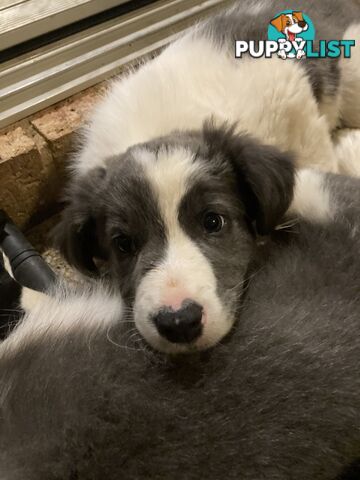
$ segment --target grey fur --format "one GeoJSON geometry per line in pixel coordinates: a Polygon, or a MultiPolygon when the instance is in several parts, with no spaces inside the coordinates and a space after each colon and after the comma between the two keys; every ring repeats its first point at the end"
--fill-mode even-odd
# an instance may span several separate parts
{"type": "Polygon", "coordinates": [[[160,214],[156,196],[141,167],[134,158],[139,148],[157,153],[163,149],[185,148],[193,155],[194,161],[199,167],[193,178],[188,179],[188,191],[181,201],[178,214],[179,222],[182,228],[203,252],[213,267],[221,299],[232,311],[236,310],[246,273],[256,248],[252,223],[261,234],[269,233],[282,218],[292,199],[294,172],[291,154],[281,152],[273,147],[263,145],[247,136],[234,134],[234,129],[226,127],[216,128],[206,122],[203,131],[176,132],[169,136],[130,148],[124,155],[109,160],[108,167],[99,180],[96,172],[92,171],[80,181],[76,180],[69,188],[68,199],[69,203],[54,236],[68,261],[84,271],[89,271],[89,265],[95,267],[93,256],[107,261],[114,282],[131,307],[140,280],[150,270],[156,268],[165,253],[168,241],[165,227],[160,214]],[[225,228],[216,235],[207,235],[202,226],[202,217],[208,211],[214,211],[224,216],[227,220],[225,228]],[[110,239],[120,233],[130,236],[136,243],[137,253],[128,255],[119,252],[110,239]],[[98,180],[94,194],[94,173],[98,180]],[[73,236],[74,230],[84,234],[73,236]],[[77,223],[82,218],[82,224],[77,223]]]}
{"type": "MultiPolygon", "coordinates": [[[[267,33],[270,20],[277,16],[281,11],[289,9],[304,12],[309,15],[314,24],[316,31],[315,45],[320,40],[341,40],[347,28],[352,24],[360,23],[360,4],[354,0],[330,0],[315,2],[311,0],[296,0],[290,3],[285,0],[273,0],[269,1],[259,0],[241,0],[234,3],[234,7],[212,18],[197,31],[196,35],[205,35],[215,42],[228,43],[230,48],[234,49],[234,40],[267,40],[267,33]],[[249,8],[261,4],[261,11],[255,15],[249,14],[249,8]]],[[[338,65],[338,59],[311,59],[305,58],[300,63],[307,71],[315,96],[319,101],[323,96],[336,94],[340,81],[340,73],[338,65]]]]}
{"type": "Polygon", "coordinates": [[[119,283],[120,289],[124,298],[133,298],[140,280],[149,269],[155,268],[163,256],[166,246],[165,226],[158,210],[157,200],[148,183],[140,166],[135,163],[130,150],[121,159],[115,158],[111,160],[107,169],[106,178],[102,186],[101,194],[97,201],[101,205],[104,225],[104,232],[99,234],[100,240],[109,253],[109,264],[113,278],[119,283]],[[124,233],[134,239],[137,251],[137,255],[123,255],[111,242],[111,238],[119,233],[124,233]]]}
{"type": "MultiPolygon", "coordinates": [[[[360,280],[360,180],[328,175],[326,180],[339,210],[330,224],[313,224],[301,220],[292,232],[277,232],[258,258],[257,273],[251,278],[233,334],[211,351],[173,358],[149,351],[119,348],[107,340],[106,332],[94,334],[91,340],[80,332],[53,339],[49,336],[24,338],[16,356],[3,357],[0,366],[0,477],[9,480],[92,480],[96,479],[217,480],[222,478],[238,480],[332,480],[360,454],[359,358],[360,280]]],[[[120,322],[110,334],[120,346],[125,344],[130,326],[120,322]]],[[[52,323],[52,312],[48,312],[48,322],[52,323]]]]}

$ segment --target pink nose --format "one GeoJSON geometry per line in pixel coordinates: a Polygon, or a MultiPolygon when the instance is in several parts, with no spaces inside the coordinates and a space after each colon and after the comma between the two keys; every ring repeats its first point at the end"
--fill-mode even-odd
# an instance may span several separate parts
{"type": "Polygon", "coordinates": [[[175,292],[164,296],[162,303],[165,306],[172,309],[173,310],[179,310],[189,297],[183,292],[175,292]]]}

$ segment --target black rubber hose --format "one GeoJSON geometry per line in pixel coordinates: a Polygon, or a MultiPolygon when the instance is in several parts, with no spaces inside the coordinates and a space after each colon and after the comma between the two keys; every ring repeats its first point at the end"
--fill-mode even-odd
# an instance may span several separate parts
{"type": "Polygon", "coordinates": [[[56,277],[53,271],[41,256],[33,247],[18,228],[11,220],[3,210],[0,210],[0,248],[9,260],[14,277],[20,285],[38,291],[45,292],[55,282],[56,277]]]}

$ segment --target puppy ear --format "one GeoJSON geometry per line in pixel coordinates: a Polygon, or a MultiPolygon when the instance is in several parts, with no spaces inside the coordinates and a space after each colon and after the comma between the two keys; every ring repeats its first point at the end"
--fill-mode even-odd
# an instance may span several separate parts
{"type": "Polygon", "coordinates": [[[282,32],[284,28],[284,19],[285,15],[283,14],[282,14],[277,17],[271,20],[271,25],[272,25],[280,32],[282,32]]]}
{"type": "Polygon", "coordinates": [[[246,135],[234,134],[234,127],[230,128],[226,127],[216,128],[209,123],[204,126],[204,138],[209,150],[208,154],[212,157],[216,155],[220,155],[231,163],[236,175],[239,194],[245,207],[246,213],[249,220],[255,223],[257,232],[262,235],[268,234],[279,222],[289,207],[292,200],[295,178],[295,172],[293,158],[290,153],[283,153],[273,146],[264,145],[246,135]]]}
{"type": "Polygon", "coordinates": [[[80,178],[73,180],[65,195],[65,201],[66,205],[63,211],[59,224],[53,229],[52,234],[53,242],[68,262],[79,270],[86,274],[91,275],[98,274],[97,268],[94,262],[94,258],[100,258],[104,259],[104,252],[100,245],[98,232],[99,228],[99,220],[101,216],[98,207],[99,203],[98,199],[106,172],[104,168],[96,168],[80,178]]]}
{"type": "Polygon", "coordinates": [[[294,10],[293,15],[298,21],[304,21],[303,14],[302,12],[295,12],[294,10]]]}

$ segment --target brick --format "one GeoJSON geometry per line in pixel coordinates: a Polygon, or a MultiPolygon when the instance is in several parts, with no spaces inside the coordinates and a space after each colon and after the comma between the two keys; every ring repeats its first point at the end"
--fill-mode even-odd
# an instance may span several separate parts
{"type": "Polygon", "coordinates": [[[54,186],[49,179],[55,179],[54,165],[51,154],[44,140],[34,132],[34,136],[28,133],[27,128],[19,126],[0,135],[0,207],[4,209],[22,229],[31,224],[33,218],[48,210],[55,191],[54,186]]]}
{"type": "Polygon", "coordinates": [[[4,162],[10,159],[20,155],[25,155],[30,152],[35,148],[35,144],[33,140],[29,137],[21,127],[18,127],[11,130],[0,135],[0,163],[4,162]]]}
{"type": "Polygon", "coordinates": [[[31,121],[32,126],[44,137],[50,146],[56,163],[63,162],[71,151],[75,141],[75,137],[80,128],[85,122],[94,106],[100,99],[105,86],[97,86],[89,89],[42,112],[34,117],[31,121]]]}
{"type": "Polygon", "coordinates": [[[28,120],[24,120],[0,133],[0,208],[5,209],[18,225],[24,229],[34,226],[56,210],[56,203],[59,199],[66,180],[66,167],[68,155],[74,144],[74,138],[78,130],[86,121],[91,110],[101,97],[108,85],[104,82],[35,115],[28,120]]]}

